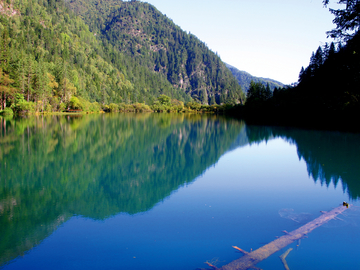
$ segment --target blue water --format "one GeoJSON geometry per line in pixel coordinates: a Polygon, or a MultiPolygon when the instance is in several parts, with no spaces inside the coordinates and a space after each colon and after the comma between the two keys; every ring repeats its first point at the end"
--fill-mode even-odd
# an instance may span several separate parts
{"type": "MultiPolygon", "coordinates": [[[[19,175],[42,175],[44,182],[50,174],[54,179],[47,180],[62,182],[51,193],[57,200],[34,198],[39,205],[46,201],[46,206],[21,209],[21,198],[29,190],[51,189],[52,184],[42,183],[32,189],[25,181],[16,182],[20,176],[11,174],[2,166],[1,177],[3,209],[9,197],[13,196],[18,202],[13,208],[19,207],[15,217],[0,211],[0,217],[15,221],[13,227],[21,227],[21,222],[28,222],[27,228],[34,226],[34,230],[25,231],[17,242],[20,248],[2,245],[3,254],[8,253],[9,260],[3,263],[2,269],[195,269],[208,267],[204,262],[208,261],[220,267],[242,256],[231,246],[238,246],[247,251],[254,250],[282,235],[283,230],[292,231],[319,216],[321,211],[328,211],[348,200],[353,205],[337,220],[316,229],[299,243],[295,242],[256,265],[262,269],[285,269],[278,257],[289,248],[293,248],[286,259],[290,269],[360,269],[359,251],[360,235],[360,203],[358,199],[359,189],[350,180],[359,178],[357,166],[359,160],[348,160],[347,157],[358,156],[358,145],[350,145],[342,157],[331,140],[341,140],[341,136],[358,139],[357,134],[349,134],[308,131],[270,129],[272,135],[251,137],[251,132],[257,129],[234,120],[205,117],[195,120],[190,117],[182,122],[171,122],[164,136],[147,134],[151,143],[142,143],[143,149],[138,153],[154,153],[143,159],[135,153],[131,164],[138,162],[147,163],[145,170],[141,164],[129,165],[129,158],[122,161],[118,155],[127,155],[121,148],[102,156],[101,173],[97,174],[96,164],[86,151],[86,155],[79,150],[82,139],[77,137],[78,149],[72,153],[64,146],[76,159],[89,158],[89,169],[77,168],[75,163],[69,170],[72,176],[78,171],[97,177],[80,187],[85,180],[66,180],[49,171],[56,167],[56,160],[36,168],[40,161],[34,163],[19,175]],[[154,182],[162,177],[176,179],[180,176],[188,177],[187,168],[195,173],[195,177],[176,184],[159,195],[159,199],[145,204],[146,199],[154,197],[165,184],[155,185],[137,193],[139,186],[147,184],[147,174],[155,173],[154,182]],[[317,136],[328,143],[328,148],[319,154],[298,138],[313,138],[317,136]],[[306,213],[306,219],[297,222],[278,213],[283,209],[292,209],[295,214],[306,213]],[[340,168],[327,170],[327,160],[343,160],[345,165],[336,163],[340,168]],[[163,175],[153,172],[152,168],[162,171],[168,163],[177,165],[163,175]],[[47,214],[32,211],[55,212],[53,220],[42,221],[47,214]],[[151,155],[165,155],[166,159],[155,158],[149,162],[151,155]],[[70,186],[81,191],[72,193],[66,189],[70,186]],[[49,229],[41,234],[41,225],[49,229]],[[205,152],[216,144],[215,151],[205,152]],[[125,188],[116,185],[123,180],[125,188]],[[160,165],[153,164],[157,159],[161,160],[160,165]],[[97,181],[104,184],[92,187],[97,181]],[[225,138],[223,133],[234,134],[225,138]],[[129,193],[142,194],[130,197],[129,193]],[[207,136],[213,138],[203,143],[207,136]],[[102,210],[111,214],[101,215],[102,210]],[[105,196],[91,195],[97,192],[105,196]],[[314,170],[319,174],[314,179],[314,170]],[[162,152],[155,149],[169,149],[162,152]],[[21,188],[21,182],[28,186],[21,188]],[[16,249],[23,251],[16,255],[16,249]],[[205,167],[197,168],[200,163],[205,167]],[[36,221],[30,221],[33,215],[36,221]],[[188,151],[191,156],[181,151],[188,151]],[[184,155],[186,159],[178,158],[184,155]]],[[[128,123],[118,134],[140,127],[134,134],[147,133],[158,115],[139,121],[122,116],[118,117],[92,119],[92,124],[82,128],[92,128],[99,123],[99,130],[111,125],[112,121],[128,123]]],[[[11,236],[11,223],[3,222],[7,233],[11,236]]],[[[11,165],[10,152],[2,156],[11,165]]],[[[97,138],[90,143],[95,146],[100,144],[97,138]]],[[[18,126],[15,121],[5,128],[18,126]]],[[[33,128],[33,137],[40,130],[33,128]]],[[[135,143],[142,140],[134,135],[135,143]]],[[[53,150],[63,155],[65,151],[53,150]]],[[[2,143],[2,150],[9,144],[2,143]]],[[[131,145],[132,139],[128,139],[127,145],[131,145]]],[[[113,139],[110,146],[116,148],[113,139]]],[[[316,142],[318,148],[325,146],[316,142]]]]}

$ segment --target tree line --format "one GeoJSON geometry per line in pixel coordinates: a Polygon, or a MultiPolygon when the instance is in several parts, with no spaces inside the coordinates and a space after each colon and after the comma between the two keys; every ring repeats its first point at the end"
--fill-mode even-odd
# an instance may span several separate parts
{"type": "MultiPolygon", "coordinates": [[[[237,106],[230,111],[237,116],[242,116],[253,122],[287,125],[299,125],[313,128],[342,129],[358,131],[360,128],[358,116],[360,112],[360,68],[358,64],[360,60],[360,35],[359,31],[360,21],[360,4],[356,1],[345,1],[339,1],[346,6],[340,10],[329,9],[335,16],[334,21],[336,28],[326,33],[335,39],[334,42],[328,43],[320,47],[311,55],[309,64],[306,68],[302,67],[299,76],[298,82],[292,85],[281,88],[275,88],[272,94],[266,94],[263,88],[252,86],[253,91],[248,92],[246,106],[237,106]]],[[[324,1],[324,5],[328,5],[330,1],[324,1]]]]}

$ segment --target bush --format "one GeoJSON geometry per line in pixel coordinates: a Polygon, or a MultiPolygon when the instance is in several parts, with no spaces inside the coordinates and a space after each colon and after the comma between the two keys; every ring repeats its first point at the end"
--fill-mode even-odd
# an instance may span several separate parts
{"type": "Polygon", "coordinates": [[[69,101],[69,107],[72,109],[77,110],[81,110],[83,109],[83,105],[77,97],[73,96],[72,96],[69,101]]]}
{"type": "Polygon", "coordinates": [[[109,106],[109,110],[112,112],[120,111],[119,110],[119,106],[117,104],[111,103],[109,106]]]}
{"type": "Polygon", "coordinates": [[[54,112],[58,110],[60,105],[60,102],[58,97],[51,97],[49,100],[49,101],[52,111],[54,111],[54,112]]]}
{"type": "Polygon", "coordinates": [[[162,94],[158,97],[158,101],[163,105],[167,106],[171,105],[171,98],[163,94],[162,94]]]}
{"type": "Polygon", "coordinates": [[[36,101],[38,102],[34,102],[34,111],[37,112],[41,112],[43,107],[43,105],[42,101],[36,101]]]}
{"type": "Polygon", "coordinates": [[[186,107],[187,107],[192,110],[198,111],[200,110],[202,105],[194,101],[190,102],[189,101],[186,105],[186,107]]]}
{"type": "Polygon", "coordinates": [[[21,114],[32,113],[35,111],[35,105],[33,102],[29,102],[25,101],[24,96],[21,94],[18,93],[15,95],[14,102],[11,106],[12,111],[17,114],[21,114]]]}
{"type": "Polygon", "coordinates": [[[60,102],[59,108],[59,112],[64,112],[66,108],[66,104],[62,102],[61,104],[60,102]]]}
{"type": "Polygon", "coordinates": [[[0,114],[4,115],[5,116],[9,116],[14,114],[13,110],[10,108],[8,107],[4,109],[0,114]]]}
{"type": "Polygon", "coordinates": [[[89,106],[89,111],[93,112],[97,112],[101,111],[101,107],[99,103],[97,102],[92,102],[94,103],[90,103],[89,106]]]}
{"type": "Polygon", "coordinates": [[[47,104],[45,108],[45,111],[49,113],[53,112],[52,111],[52,106],[49,104],[47,104]]]}
{"type": "Polygon", "coordinates": [[[134,104],[133,105],[134,111],[137,112],[152,112],[151,108],[147,105],[144,104],[146,103],[136,103],[134,104]]]}
{"type": "Polygon", "coordinates": [[[24,102],[22,102],[15,104],[14,105],[12,108],[15,113],[21,114],[25,114],[34,113],[35,111],[35,104],[32,102],[22,101],[24,102]]]}
{"type": "Polygon", "coordinates": [[[155,101],[153,105],[152,104],[151,109],[155,112],[163,112],[167,110],[166,106],[162,105],[159,101],[155,101]]]}

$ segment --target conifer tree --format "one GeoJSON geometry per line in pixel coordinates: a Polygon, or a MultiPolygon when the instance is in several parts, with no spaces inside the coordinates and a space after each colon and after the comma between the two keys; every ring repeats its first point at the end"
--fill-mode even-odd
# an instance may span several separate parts
{"type": "MultiPolygon", "coordinates": [[[[305,77],[305,70],[303,66],[302,67],[300,71],[299,76],[298,83],[299,81],[299,83],[303,81],[305,77]]],[[[275,90],[274,91],[275,93],[275,90]]]]}
{"type": "Polygon", "coordinates": [[[315,67],[315,70],[317,70],[322,66],[323,62],[323,52],[321,46],[319,46],[315,54],[314,59],[314,63],[313,63],[315,67]]]}
{"type": "MultiPolygon", "coordinates": [[[[341,4],[345,5],[345,9],[329,9],[332,14],[335,15],[335,19],[332,21],[336,24],[336,28],[332,30],[327,32],[328,36],[335,38],[341,41],[347,41],[356,35],[359,29],[360,25],[360,0],[339,0],[337,4],[341,4]]],[[[329,4],[330,0],[323,0],[323,4],[326,6],[329,4]]]]}
{"type": "Polygon", "coordinates": [[[6,74],[0,67],[0,109],[3,110],[6,108],[6,103],[8,98],[10,97],[14,97],[14,96],[16,92],[16,88],[15,88],[11,86],[14,82],[14,80],[10,79],[8,74],[6,74]]]}

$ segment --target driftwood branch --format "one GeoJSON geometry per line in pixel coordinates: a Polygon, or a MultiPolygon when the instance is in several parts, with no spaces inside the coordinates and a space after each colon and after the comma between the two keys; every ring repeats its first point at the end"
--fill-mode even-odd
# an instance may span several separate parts
{"type": "Polygon", "coordinates": [[[290,252],[291,251],[294,249],[290,248],[286,251],[286,252],[281,255],[280,258],[286,270],[290,270],[286,261],[286,258],[290,252]]]}
{"type": "Polygon", "coordinates": [[[319,227],[343,212],[350,206],[346,202],[346,206],[345,204],[334,209],[328,212],[324,213],[319,217],[295,230],[291,232],[287,233],[283,236],[263,246],[258,249],[251,252],[247,252],[235,246],[233,247],[245,254],[244,256],[218,269],[221,270],[243,270],[254,269],[259,262],[267,258],[271,255],[287,246],[295,241],[303,238],[309,233],[315,229],[319,227]]]}
{"type": "Polygon", "coordinates": [[[232,246],[233,248],[239,251],[245,255],[249,254],[249,252],[247,252],[240,248],[236,246],[232,246]]]}
{"type": "Polygon", "coordinates": [[[206,264],[210,267],[216,270],[217,269],[219,269],[217,267],[212,264],[208,262],[205,262],[205,264],[206,264]]]}

